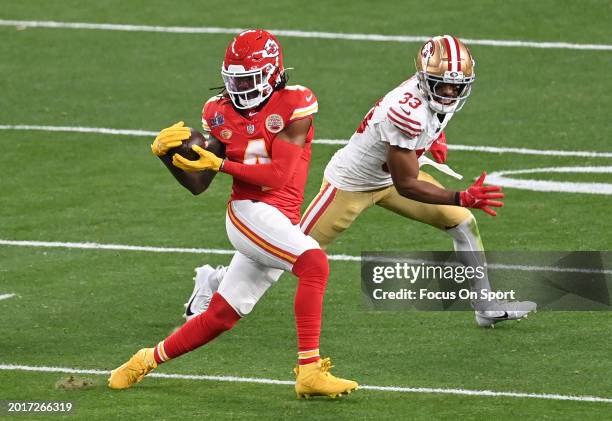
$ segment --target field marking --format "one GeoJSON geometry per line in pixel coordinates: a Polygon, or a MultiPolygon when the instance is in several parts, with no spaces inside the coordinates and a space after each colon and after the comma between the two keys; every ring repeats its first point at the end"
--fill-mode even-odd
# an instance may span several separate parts
{"type": "Polygon", "coordinates": [[[3,300],[11,298],[16,296],[16,294],[12,293],[8,293],[10,294],[4,294],[0,295],[0,300],[3,300]]]}
{"type": "MultiPolygon", "coordinates": [[[[447,149],[455,151],[469,151],[500,154],[509,153],[527,155],[558,156],[581,157],[589,157],[612,158],[612,152],[580,151],[546,150],[523,148],[480,146],[449,144],[447,149]]],[[[70,126],[25,125],[0,125],[0,130],[36,131],[86,133],[143,137],[155,137],[159,132],[133,129],[119,129],[92,127],[70,126]]],[[[346,145],[349,141],[340,139],[315,139],[313,143],[327,145],[346,145]]]]}
{"type": "MultiPolygon", "coordinates": [[[[0,20],[0,26],[14,26],[20,29],[31,28],[99,30],[133,32],[177,33],[182,34],[224,34],[235,35],[246,28],[205,27],[164,26],[98,23],[47,21],[13,20],[0,20]]],[[[358,41],[417,43],[428,41],[432,37],[425,35],[394,35],[328,32],[274,29],[268,30],[277,36],[358,41]]],[[[564,42],[545,42],[525,40],[505,40],[471,39],[461,39],[469,45],[478,45],[500,47],[536,48],[545,49],[597,50],[612,50],[612,45],[606,44],[584,44],[564,42]]]]}
{"type": "MultiPolygon", "coordinates": [[[[164,247],[142,246],[112,244],[65,242],[57,242],[14,240],[8,240],[0,239],[0,245],[11,246],[31,247],[54,248],[83,249],[111,250],[122,251],[138,251],[162,253],[216,254],[221,255],[233,255],[236,250],[224,249],[192,248],[164,247]]],[[[612,269],[596,269],[574,268],[566,268],[550,266],[537,266],[506,264],[488,264],[486,269],[499,270],[514,270],[532,272],[540,272],[587,273],[612,275],[612,269]]],[[[334,261],[348,261],[361,262],[361,256],[348,255],[344,254],[329,254],[328,259],[334,261]]],[[[414,260],[414,264],[419,264],[423,262],[414,260]]]]}
{"type": "MultiPolygon", "coordinates": [[[[484,390],[476,390],[453,388],[440,388],[360,385],[359,389],[385,392],[441,394],[492,397],[530,398],[537,399],[588,402],[612,403],[612,398],[589,396],[533,393],[521,392],[511,392],[484,390]]],[[[291,381],[263,378],[228,376],[198,375],[155,373],[151,373],[147,377],[170,379],[226,382],[239,383],[247,383],[292,386],[295,382],[291,381]]],[[[7,364],[0,364],[0,370],[76,374],[109,375],[110,371],[105,370],[39,366],[34,366],[7,364]]]]}
{"type": "MultiPolygon", "coordinates": [[[[86,242],[87,243],[67,242],[26,241],[16,240],[6,240],[0,239],[0,245],[11,246],[54,248],[83,249],[111,250],[122,251],[139,251],[161,253],[174,253],[203,254],[234,255],[236,250],[224,249],[194,248],[165,247],[141,246],[114,244],[105,244],[86,242]]],[[[344,261],[361,261],[360,256],[338,254],[328,256],[329,260],[344,261]]]]}
{"type": "Polygon", "coordinates": [[[586,166],[582,167],[557,167],[539,168],[499,171],[493,172],[488,175],[487,182],[505,187],[515,188],[523,190],[551,192],[562,192],[591,194],[612,195],[612,184],[608,183],[572,182],[564,181],[521,179],[509,177],[507,175],[546,173],[575,173],[608,174],[612,174],[612,166],[586,166]]]}
{"type": "Polygon", "coordinates": [[[526,148],[495,147],[485,146],[457,145],[449,144],[448,147],[449,150],[466,151],[482,152],[503,154],[504,153],[510,153],[528,155],[558,156],[579,157],[593,157],[612,158],[612,152],[578,151],[550,150],[542,150],[526,148]]]}
{"type": "Polygon", "coordinates": [[[87,242],[83,243],[71,242],[56,242],[34,241],[24,241],[0,240],[0,245],[52,248],[85,249],[110,250],[121,251],[139,251],[161,253],[176,253],[199,254],[211,254],[232,255],[236,252],[234,250],[220,249],[196,248],[159,247],[145,246],[140,246],[113,244],[104,244],[87,242]]]}
{"type": "Polygon", "coordinates": [[[0,125],[0,130],[38,131],[57,132],[95,133],[96,134],[121,135],[129,136],[150,137],[155,137],[159,132],[140,130],[104,128],[94,127],[70,126],[58,126],[36,125],[0,125]]]}

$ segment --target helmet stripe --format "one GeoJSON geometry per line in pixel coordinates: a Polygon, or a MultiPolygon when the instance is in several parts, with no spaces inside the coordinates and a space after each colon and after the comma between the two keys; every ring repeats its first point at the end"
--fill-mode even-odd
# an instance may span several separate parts
{"type": "Polygon", "coordinates": [[[456,49],[457,70],[457,71],[461,71],[461,59],[460,46],[458,41],[456,37],[453,36],[452,38],[453,38],[456,49]]]}
{"type": "Polygon", "coordinates": [[[448,66],[448,71],[452,71],[452,64],[453,60],[452,57],[452,53],[450,44],[448,40],[448,36],[444,35],[443,39],[445,46],[447,56],[448,66]]]}

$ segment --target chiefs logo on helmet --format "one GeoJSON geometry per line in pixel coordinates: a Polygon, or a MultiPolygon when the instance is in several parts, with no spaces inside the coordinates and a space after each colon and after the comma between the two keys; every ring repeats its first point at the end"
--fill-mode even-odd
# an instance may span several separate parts
{"type": "Polygon", "coordinates": [[[263,57],[277,57],[279,54],[279,49],[278,44],[273,40],[275,39],[268,39],[264,48],[264,52],[263,57]]]}
{"type": "Polygon", "coordinates": [[[256,107],[267,99],[282,81],[284,71],[282,57],[282,49],[274,36],[265,30],[258,29],[244,31],[237,35],[228,47],[221,71],[226,89],[235,107],[241,109],[248,109],[256,107]]]}

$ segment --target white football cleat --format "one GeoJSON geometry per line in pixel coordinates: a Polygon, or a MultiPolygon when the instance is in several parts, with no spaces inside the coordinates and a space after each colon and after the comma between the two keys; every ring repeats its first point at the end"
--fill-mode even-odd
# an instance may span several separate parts
{"type": "Polygon", "coordinates": [[[488,310],[475,311],[475,320],[479,327],[494,327],[495,324],[500,322],[512,320],[520,320],[527,317],[530,312],[536,312],[537,308],[537,304],[535,302],[527,301],[493,301],[493,302],[486,304],[488,310]]]}
{"type": "Polygon", "coordinates": [[[196,272],[194,289],[188,301],[184,304],[185,308],[184,316],[187,321],[206,311],[208,307],[213,294],[217,289],[213,290],[211,277],[215,274],[216,269],[209,265],[205,265],[195,269],[196,272]]]}

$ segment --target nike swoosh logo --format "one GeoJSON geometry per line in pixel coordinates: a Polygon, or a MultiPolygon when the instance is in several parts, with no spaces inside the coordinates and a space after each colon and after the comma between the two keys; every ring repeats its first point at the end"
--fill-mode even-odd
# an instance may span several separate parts
{"type": "Polygon", "coordinates": [[[187,316],[191,316],[195,314],[191,311],[191,306],[197,294],[194,294],[193,298],[191,299],[186,308],[186,314],[187,316]]]}
{"type": "Polygon", "coordinates": [[[313,95],[312,94],[306,97],[306,101],[308,102],[312,99],[313,95]]]}
{"type": "Polygon", "coordinates": [[[491,317],[491,319],[507,319],[509,317],[507,311],[506,313],[505,311],[503,316],[495,317],[491,317]]]}

